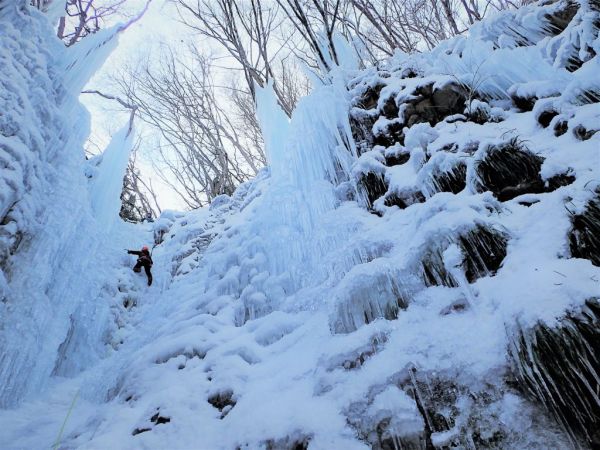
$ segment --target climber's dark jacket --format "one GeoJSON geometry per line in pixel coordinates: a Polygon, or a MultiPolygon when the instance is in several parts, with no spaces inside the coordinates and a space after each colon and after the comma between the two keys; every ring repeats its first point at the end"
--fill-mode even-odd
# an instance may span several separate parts
{"type": "Polygon", "coordinates": [[[148,280],[149,287],[152,283],[153,278],[150,270],[153,264],[153,262],[149,251],[145,250],[138,251],[132,250],[127,250],[127,253],[130,254],[137,255],[138,259],[136,265],[132,268],[136,272],[140,272],[142,267],[144,267],[148,280]]]}

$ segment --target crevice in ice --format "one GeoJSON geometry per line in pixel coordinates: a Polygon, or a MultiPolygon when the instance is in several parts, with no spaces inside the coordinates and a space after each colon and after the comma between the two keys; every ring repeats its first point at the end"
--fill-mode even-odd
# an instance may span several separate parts
{"type": "MultiPolygon", "coordinates": [[[[382,450],[414,449],[425,450],[458,448],[471,450],[482,449],[538,448],[534,438],[529,443],[516,424],[520,420],[525,421],[527,427],[538,428],[540,424],[532,422],[532,414],[538,413],[513,393],[482,380],[478,388],[461,384],[456,373],[430,372],[411,366],[394,375],[392,384],[384,384],[371,387],[364,400],[351,404],[345,412],[349,426],[356,430],[359,438],[373,449],[382,450]],[[511,417],[518,411],[519,417],[511,417]]],[[[562,445],[564,440],[556,443],[562,445]]]]}
{"type": "Polygon", "coordinates": [[[456,194],[464,190],[466,186],[467,166],[463,160],[458,160],[448,167],[435,167],[431,172],[430,176],[425,181],[423,186],[427,191],[427,193],[430,197],[439,192],[448,192],[456,194]]]}
{"type": "Polygon", "coordinates": [[[563,32],[571,22],[575,16],[579,8],[577,2],[572,0],[563,1],[560,8],[544,16],[549,25],[549,28],[555,36],[563,32]]]}
{"type": "Polygon", "coordinates": [[[398,117],[399,113],[399,108],[396,102],[394,94],[388,97],[383,103],[383,105],[381,108],[381,112],[383,116],[390,120],[398,117]]]}
{"type": "Polygon", "coordinates": [[[587,128],[587,127],[579,123],[573,130],[573,134],[577,139],[581,141],[585,141],[591,139],[600,129],[600,125],[598,125],[598,129],[591,128],[587,128]]]}
{"type": "Polygon", "coordinates": [[[414,204],[426,202],[426,199],[422,192],[418,190],[412,191],[405,191],[400,192],[388,192],[385,196],[384,201],[384,205],[387,207],[397,206],[401,209],[404,209],[414,204]]]}
{"type": "Polygon", "coordinates": [[[158,425],[159,424],[165,424],[170,422],[170,418],[169,417],[165,417],[160,415],[160,412],[157,412],[156,414],[151,417],[150,421],[158,425]]]}
{"type": "Polygon", "coordinates": [[[399,119],[388,120],[380,117],[372,128],[374,128],[373,137],[374,135],[373,144],[378,145],[385,147],[389,147],[397,144],[404,145],[404,123],[399,119]]]}
{"type": "Polygon", "coordinates": [[[543,128],[547,128],[555,117],[559,115],[559,112],[554,109],[546,109],[540,113],[537,117],[538,122],[543,128]]]}
{"type": "Polygon", "coordinates": [[[507,249],[508,236],[504,233],[478,225],[476,228],[460,235],[457,242],[464,255],[463,267],[467,281],[471,283],[483,276],[493,275],[500,268],[507,253],[507,249]]]}
{"type": "Polygon", "coordinates": [[[385,159],[385,165],[388,167],[404,164],[409,161],[410,157],[410,152],[402,147],[394,152],[394,148],[386,150],[384,155],[385,159]]]}
{"type": "Polygon", "coordinates": [[[125,309],[130,310],[135,307],[137,306],[137,298],[128,295],[124,297],[123,302],[123,306],[125,309]]]}
{"type": "Polygon", "coordinates": [[[373,86],[368,86],[365,90],[355,102],[353,102],[356,107],[366,110],[372,109],[376,107],[378,103],[379,98],[381,91],[385,86],[384,84],[376,84],[373,86]]]}
{"type": "Polygon", "coordinates": [[[371,387],[364,400],[351,404],[345,412],[348,425],[356,431],[358,438],[366,444],[373,450],[397,450],[401,449],[420,450],[429,450],[433,448],[427,443],[423,419],[414,400],[399,387],[392,384],[388,386],[384,385],[371,387]]]}
{"type": "Polygon", "coordinates": [[[568,130],[568,120],[563,116],[558,115],[555,121],[554,122],[553,130],[555,137],[559,137],[565,134],[568,130]]]}
{"type": "Polygon", "coordinates": [[[368,198],[369,205],[373,205],[376,200],[381,197],[386,193],[388,189],[388,185],[385,180],[384,177],[376,173],[370,172],[362,175],[359,184],[362,188],[366,194],[367,200],[368,198]]]}
{"type": "Polygon", "coordinates": [[[378,116],[369,113],[361,109],[355,108],[351,108],[349,116],[349,122],[353,138],[356,144],[358,155],[370,150],[374,144],[374,136],[372,130],[378,116]]]}
{"type": "Polygon", "coordinates": [[[520,110],[524,112],[532,111],[538,99],[535,95],[531,94],[525,94],[521,93],[517,90],[509,91],[513,104],[520,110]]]}
{"type": "Polygon", "coordinates": [[[450,410],[452,405],[456,403],[458,391],[454,383],[440,380],[436,380],[433,386],[428,376],[417,371],[416,367],[408,368],[409,379],[404,382],[402,386],[407,393],[415,402],[420,413],[423,418],[426,444],[428,448],[434,448],[431,439],[432,434],[436,432],[442,432],[450,430],[454,425],[451,418],[442,413],[443,409],[439,408],[439,403],[445,403],[450,410]]]}
{"type": "Polygon", "coordinates": [[[338,355],[328,363],[327,371],[332,371],[340,368],[341,367],[345,370],[356,370],[361,368],[365,362],[383,349],[388,339],[387,333],[379,332],[370,336],[367,342],[349,352],[338,355]]]}
{"type": "Polygon", "coordinates": [[[429,450],[434,448],[427,440],[422,433],[417,433],[400,436],[397,435],[392,417],[386,417],[376,424],[375,429],[364,438],[371,444],[371,450],[429,450]]]}

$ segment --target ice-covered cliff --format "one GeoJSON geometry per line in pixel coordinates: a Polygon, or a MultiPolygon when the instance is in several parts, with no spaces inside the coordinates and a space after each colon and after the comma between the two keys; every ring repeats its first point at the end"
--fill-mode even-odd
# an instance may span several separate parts
{"type": "MultiPolygon", "coordinates": [[[[13,407],[21,400],[44,390],[54,375],[73,374],[106,355],[106,335],[114,326],[111,296],[103,286],[112,284],[116,271],[105,227],[116,218],[109,205],[115,205],[118,212],[121,183],[117,161],[107,166],[107,162],[87,171],[83,146],[89,132],[89,115],[77,100],[80,91],[117,43],[113,33],[108,30],[67,50],[55,36],[48,17],[27,6],[27,1],[3,1],[0,11],[0,387],[0,407],[13,407]],[[101,186],[96,182],[106,173],[112,178],[101,186]],[[109,189],[116,186],[116,195],[109,189]]],[[[127,141],[119,134],[113,142],[113,149],[126,164],[128,158],[127,141]]]]}
{"type": "MultiPolygon", "coordinates": [[[[335,69],[329,85],[319,87],[301,101],[288,124],[268,88],[259,91],[257,113],[264,132],[271,167],[230,197],[218,197],[210,208],[188,213],[165,213],[152,227],[115,224],[104,262],[118,267],[96,275],[105,285],[85,284],[96,296],[64,297],[86,311],[104,302],[120,302],[116,315],[97,315],[89,322],[100,329],[116,316],[118,329],[103,336],[89,335],[90,347],[71,344],[70,365],[78,365],[92,347],[109,349],[101,360],[55,371],[38,393],[27,395],[17,408],[0,411],[0,448],[58,448],[305,449],[480,448],[527,449],[599,448],[600,444],[600,186],[600,4],[596,1],[544,1],[496,16],[474,26],[468,35],[445,42],[429,54],[398,55],[368,70],[335,69]],[[115,255],[126,242],[146,243],[152,238],[158,245],[154,251],[156,283],[148,289],[128,268],[132,261],[115,255]]],[[[72,316],[73,330],[85,330],[84,314],[72,316]]],[[[4,331],[18,325],[3,321],[4,331]]],[[[67,319],[55,315],[48,322],[67,319]]]]}

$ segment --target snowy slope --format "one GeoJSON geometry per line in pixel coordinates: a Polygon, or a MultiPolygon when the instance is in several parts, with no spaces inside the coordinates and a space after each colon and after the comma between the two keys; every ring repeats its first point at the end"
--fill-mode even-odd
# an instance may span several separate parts
{"type": "Polygon", "coordinates": [[[364,70],[336,69],[331,85],[321,86],[301,101],[288,125],[268,87],[259,92],[258,116],[264,131],[270,167],[230,197],[218,197],[210,208],[187,213],[165,212],[153,227],[115,224],[106,263],[113,263],[121,275],[105,280],[104,301],[122,304],[115,313],[118,329],[95,344],[111,346],[105,358],[80,372],[57,373],[41,394],[1,413],[0,448],[48,448],[58,441],[58,448],[297,449],[485,448],[524,449],[598,448],[599,442],[600,319],[599,200],[600,98],[600,5],[596,2],[546,1],[497,16],[473,27],[469,35],[446,42],[430,53],[412,56],[399,54],[375,68],[364,70]],[[159,243],[154,251],[156,281],[151,288],[142,287],[143,277],[127,271],[133,260],[118,256],[123,247],[145,244],[151,239],[159,243]]]}

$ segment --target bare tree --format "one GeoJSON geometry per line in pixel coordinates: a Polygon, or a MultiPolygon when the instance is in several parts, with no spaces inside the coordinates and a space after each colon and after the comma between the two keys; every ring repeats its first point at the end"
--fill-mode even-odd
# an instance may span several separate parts
{"type": "Polygon", "coordinates": [[[256,165],[257,169],[266,165],[267,163],[264,151],[264,142],[262,136],[262,132],[255,111],[255,102],[250,92],[245,89],[237,79],[233,78],[228,86],[229,92],[229,100],[226,105],[231,112],[230,117],[232,126],[238,131],[239,135],[240,144],[252,154],[256,156],[256,165]]]}
{"type": "Polygon", "coordinates": [[[518,7],[531,1],[527,0],[512,1],[500,0],[349,0],[355,14],[345,17],[345,21],[370,48],[373,53],[380,56],[391,56],[396,48],[408,53],[432,48],[444,39],[464,33],[469,26],[480,20],[491,10],[501,10],[518,7]]]}
{"type": "Polygon", "coordinates": [[[128,128],[127,137],[131,134],[133,130],[134,120],[138,107],[135,103],[130,103],[116,96],[102,92],[98,90],[85,90],[80,93],[85,94],[94,94],[108,100],[113,100],[117,102],[124,108],[130,111],[130,116],[128,124],[128,128]]]}
{"type": "MultiPolygon", "coordinates": [[[[87,36],[96,32],[107,24],[107,21],[114,17],[126,18],[124,25],[120,25],[117,31],[121,32],[140,19],[146,12],[150,4],[151,0],[147,0],[143,8],[134,15],[130,15],[126,12],[125,7],[127,0],[66,0],[65,7],[65,14],[59,20],[57,31],[57,36],[64,42],[66,46],[71,46],[87,36]]],[[[52,0],[32,0],[32,4],[46,5],[52,0]]],[[[36,6],[39,10],[42,7],[36,6]]]]}
{"type": "Polygon", "coordinates": [[[137,167],[137,155],[142,140],[138,138],[131,151],[130,157],[123,181],[123,188],[121,196],[122,206],[121,205],[120,215],[123,219],[136,222],[141,220],[149,215],[156,217],[162,212],[157,200],[157,195],[151,181],[145,181],[137,167]]]}
{"type": "Polygon", "coordinates": [[[153,163],[160,178],[172,188],[191,209],[202,206],[220,194],[231,194],[236,185],[251,178],[264,163],[264,155],[261,148],[256,147],[248,149],[234,119],[223,107],[211,75],[211,60],[193,48],[191,52],[194,56],[191,63],[178,58],[170,49],[166,48],[161,56],[161,66],[155,68],[145,64],[116,78],[116,83],[130,104],[137,105],[139,118],[157,131],[160,137],[157,144],[153,163]]]}
{"type": "Polygon", "coordinates": [[[342,18],[343,0],[276,0],[282,8],[287,18],[305,41],[315,56],[319,65],[327,72],[332,68],[332,64],[339,64],[337,52],[334,41],[334,34],[338,24],[342,18]]]}
{"type": "MultiPolygon", "coordinates": [[[[248,149],[256,157],[260,167],[267,164],[264,153],[264,145],[261,128],[256,115],[256,104],[250,93],[244,87],[238,78],[232,77],[225,92],[228,100],[226,106],[231,112],[233,126],[238,130],[244,148],[248,149]]],[[[291,111],[302,97],[308,95],[311,89],[308,79],[302,75],[301,71],[293,61],[281,60],[274,70],[278,80],[283,99],[291,111]]]]}
{"type": "Polygon", "coordinates": [[[192,29],[216,43],[235,61],[242,73],[246,89],[255,100],[255,84],[262,87],[270,80],[281,105],[286,114],[290,115],[295,104],[286,97],[276,72],[275,63],[282,54],[288,41],[279,32],[285,18],[280,13],[278,3],[274,1],[254,0],[243,1],[235,0],[175,0],[179,10],[181,21],[192,29]]]}
{"type": "MultiPolygon", "coordinates": [[[[137,160],[137,153],[142,141],[140,137],[138,137],[130,152],[130,156],[123,182],[123,188],[121,196],[122,204],[120,215],[123,219],[137,221],[144,217],[150,212],[152,216],[156,216],[162,211],[157,200],[157,195],[150,179],[147,183],[141,176],[136,164],[137,160]]],[[[105,99],[117,102],[120,106],[129,111],[129,118],[127,136],[129,136],[133,131],[134,122],[138,108],[136,104],[126,101],[119,97],[96,90],[84,90],[81,94],[92,94],[97,95],[105,99]]],[[[99,146],[88,139],[88,146],[92,146],[99,150],[99,146]]]]}

